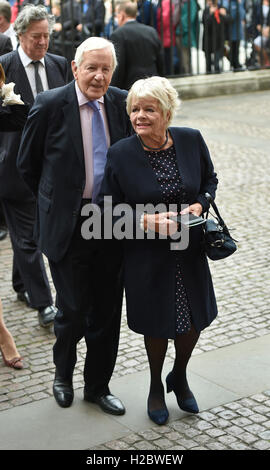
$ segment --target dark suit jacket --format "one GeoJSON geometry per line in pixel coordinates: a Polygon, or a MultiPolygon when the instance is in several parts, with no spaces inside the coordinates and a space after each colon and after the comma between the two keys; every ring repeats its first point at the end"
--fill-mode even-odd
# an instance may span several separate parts
{"type": "Polygon", "coordinates": [[[8,53],[12,51],[13,49],[12,44],[10,38],[5,35],[1,33],[0,34],[0,56],[8,53]]]}
{"type": "Polygon", "coordinates": [[[112,34],[110,39],[114,44],[116,49],[118,64],[112,79],[112,85],[128,90],[136,80],[156,75],[163,76],[163,57],[161,49],[161,44],[155,29],[150,26],[145,25],[134,20],[126,23],[122,26],[116,29],[112,34]]]}
{"type": "MultiPolygon", "coordinates": [[[[0,132],[0,198],[11,198],[20,199],[29,196],[29,190],[20,177],[16,167],[16,162],[21,136],[21,132],[11,133],[4,133],[0,132]]],[[[6,78],[6,83],[15,82],[15,93],[20,94],[23,102],[32,106],[34,99],[30,85],[24,68],[21,61],[17,50],[0,57],[0,62],[5,70],[6,78]]],[[[45,56],[45,65],[49,88],[55,88],[63,85],[68,82],[68,65],[66,59],[62,57],[47,53],[45,56]]]]}
{"type": "MultiPolygon", "coordinates": [[[[85,184],[85,172],[84,155],[78,102],[74,82],[70,82],[67,86],[41,93],[37,98],[29,114],[28,120],[23,133],[21,145],[18,157],[18,167],[21,175],[38,200],[38,213],[36,223],[36,235],[40,249],[51,260],[56,262],[62,258],[67,250],[79,215],[83,192],[85,184]]],[[[130,124],[125,109],[125,101],[127,93],[114,87],[109,87],[104,99],[110,134],[111,144],[130,134],[130,124]]]]}
{"type": "MultiPolygon", "coordinates": [[[[200,225],[189,230],[189,244],[187,249],[176,251],[170,249],[171,238],[167,238],[150,240],[142,237],[142,239],[125,240],[125,280],[124,278],[127,301],[128,322],[131,329],[142,334],[155,337],[175,338],[175,299],[176,261],[179,261],[195,327],[199,331],[208,326],[217,314],[217,310],[210,272],[205,254],[202,246],[202,229],[200,225]]],[[[134,135],[115,144],[109,150],[101,194],[112,196],[114,206],[121,203],[127,203],[135,212],[136,204],[145,205],[149,203],[156,206],[163,201],[161,188],[150,163],[136,135],[134,135]]],[[[193,129],[171,127],[170,131],[175,145],[177,163],[182,180],[185,203],[190,204],[200,201],[205,211],[209,205],[204,195],[208,191],[214,198],[217,185],[217,179],[207,147],[199,131],[193,129]]],[[[133,219],[140,219],[139,215],[133,219]]]]}

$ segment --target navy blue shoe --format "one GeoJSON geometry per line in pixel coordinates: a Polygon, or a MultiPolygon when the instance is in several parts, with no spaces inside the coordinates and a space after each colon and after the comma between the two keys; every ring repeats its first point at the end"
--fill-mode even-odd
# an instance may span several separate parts
{"type": "Polygon", "coordinates": [[[169,393],[172,391],[175,393],[177,401],[179,408],[185,411],[190,413],[197,414],[199,413],[199,410],[198,405],[194,396],[192,392],[190,391],[191,396],[185,399],[181,399],[177,394],[174,384],[174,379],[173,372],[171,371],[166,378],[167,389],[167,393],[169,393]]]}
{"type": "Polygon", "coordinates": [[[147,410],[149,418],[156,424],[158,425],[162,425],[166,423],[168,419],[169,415],[168,409],[167,408],[165,404],[165,407],[159,410],[155,410],[151,411],[149,409],[147,410]]]}

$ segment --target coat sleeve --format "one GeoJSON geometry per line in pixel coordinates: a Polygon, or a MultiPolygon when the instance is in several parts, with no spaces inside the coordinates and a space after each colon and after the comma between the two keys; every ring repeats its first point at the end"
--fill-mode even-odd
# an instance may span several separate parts
{"type": "Polygon", "coordinates": [[[22,130],[26,121],[29,109],[29,105],[14,105],[10,106],[5,107],[7,108],[0,107],[0,128],[1,132],[9,132],[18,131],[22,130]]]}
{"type": "Polygon", "coordinates": [[[199,194],[197,198],[197,202],[201,204],[203,208],[203,213],[209,209],[209,203],[206,198],[204,194],[208,192],[214,199],[215,197],[218,181],[210,155],[208,148],[200,132],[198,131],[199,146],[200,150],[201,160],[201,182],[199,194]]]}
{"type": "Polygon", "coordinates": [[[42,164],[45,140],[46,138],[46,130],[48,127],[48,116],[47,107],[43,101],[42,94],[37,96],[34,104],[29,113],[26,124],[23,131],[19,150],[17,160],[17,166],[19,173],[34,195],[37,195],[39,182],[42,170],[42,164]]]}

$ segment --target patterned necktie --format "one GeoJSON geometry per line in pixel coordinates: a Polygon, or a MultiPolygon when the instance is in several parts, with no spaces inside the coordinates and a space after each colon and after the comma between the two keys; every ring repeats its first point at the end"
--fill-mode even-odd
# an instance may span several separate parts
{"type": "Polygon", "coordinates": [[[96,199],[99,192],[104,173],[104,170],[106,162],[107,146],[105,129],[102,115],[101,110],[97,101],[91,101],[87,103],[94,111],[92,118],[92,141],[93,159],[94,177],[92,197],[92,202],[96,202],[96,199]]]}
{"type": "Polygon", "coordinates": [[[36,90],[37,94],[43,91],[44,91],[40,75],[39,74],[39,70],[38,72],[40,61],[32,61],[33,66],[34,64],[35,72],[35,76],[36,90]]]}

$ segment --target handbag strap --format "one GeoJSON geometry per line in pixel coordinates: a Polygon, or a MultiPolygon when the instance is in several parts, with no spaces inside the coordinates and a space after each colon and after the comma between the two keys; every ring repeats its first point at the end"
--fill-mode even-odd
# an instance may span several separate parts
{"type": "MultiPolygon", "coordinates": [[[[205,196],[208,201],[212,207],[216,214],[220,225],[227,228],[225,223],[221,216],[217,207],[212,196],[208,193],[205,193],[205,196]]],[[[208,209],[206,217],[208,218],[209,209],[208,209]]]]}
{"type": "MultiPolygon", "coordinates": [[[[208,193],[205,193],[205,196],[208,201],[213,208],[216,214],[218,221],[219,225],[223,228],[224,233],[225,233],[232,238],[233,241],[237,242],[238,241],[231,237],[229,230],[221,216],[217,207],[212,196],[208,193]]],[[[209,210],[209,208],[207,211],[206,218],[208,218],[209,210]]]]}

